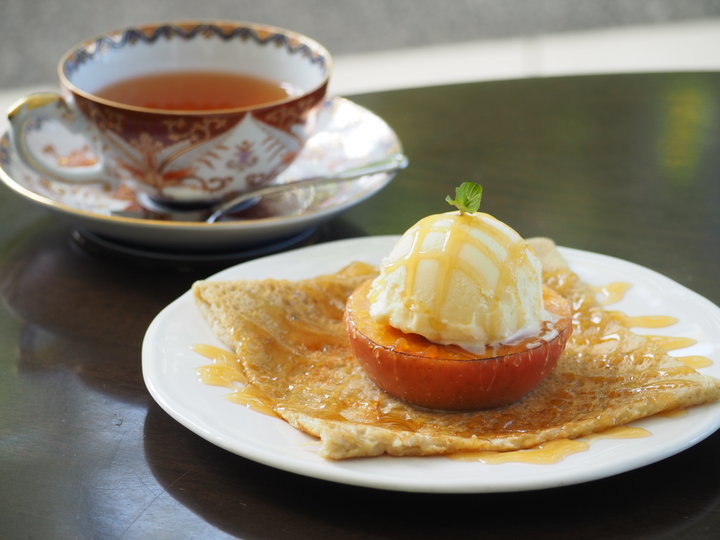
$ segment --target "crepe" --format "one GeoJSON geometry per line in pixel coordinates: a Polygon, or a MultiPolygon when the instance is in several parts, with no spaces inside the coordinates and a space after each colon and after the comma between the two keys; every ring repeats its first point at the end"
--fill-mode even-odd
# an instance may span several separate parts
{"type": "Polygon", "coordinates": [[[668,355],[657,342],[633,333],[617,314],[604,310],[595,297],[594,291],[573,273],[551,240],[543,239],[529,240],[543,263],[543,281],[569,299],[574,311],[574,332],[554,372],[533,392],[514,404],[492,410],[463,412],[441,412],[421,409],[393,398],[376,387],[350,352],[342,319],[346,298],[359,284],[376,274],[375,267],[355,262],[338,273],[299,281],[277,280],[198,281],[193,287],[196,304],[213,330],[236,355],[253,394],[294,427],[318,438],[320,455],[332,459],[388,454],[401,456],[446,454],[475,451],[503,451],[529,448],[551,440],[580,437],[672,409],[688,407],[720,399],[720,381],[697,372],[668,355]]]}

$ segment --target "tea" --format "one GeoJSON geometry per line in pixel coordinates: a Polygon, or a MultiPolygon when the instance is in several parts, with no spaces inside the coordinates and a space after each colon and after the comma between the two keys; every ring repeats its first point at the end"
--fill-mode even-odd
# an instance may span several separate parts
{"type": "Polygon", "coordinates": [[[212,71],[176,71],[178,72],[154,73],[125,79],[109,85],[96,92],[99,97],[124,104],[146,108],[168,110],[214,110],[253,106],[280,101],[291,95],[284,84],[240,73],[212,71]]]}

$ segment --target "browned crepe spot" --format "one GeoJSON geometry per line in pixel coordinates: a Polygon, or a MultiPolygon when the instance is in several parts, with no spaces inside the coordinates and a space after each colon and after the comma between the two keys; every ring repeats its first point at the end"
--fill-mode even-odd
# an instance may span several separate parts
{"type": "Polygon", "coordinates": [[[657,343],[631,332],[620,318],[602,309],[591,290],[571,271],[551,241],[538,239],[530,241],[543,262],[544,282],[568,298],[574,309],[574,333],[554,372],[534,392],[512,405],[492,410],[454,413],[423,410],[390,397],[376,387],[350,353],[342,320],[345,301],[354,288],[376,271],[366,264],[355,263],[338,273],[300,281],[264,280],[222,282],[202,281],[192,287],[198,306],[220,339],[238,355],[249,383],[278,414],[290,424],[320,439],[320,454],[333,459],[378,455],[435,455],[462,451],[511,450],[532,447],[549,440],[579,437],[671,409],[700,404],[720,398],[720,381],[704,376],[667,355],[657,343]]]}

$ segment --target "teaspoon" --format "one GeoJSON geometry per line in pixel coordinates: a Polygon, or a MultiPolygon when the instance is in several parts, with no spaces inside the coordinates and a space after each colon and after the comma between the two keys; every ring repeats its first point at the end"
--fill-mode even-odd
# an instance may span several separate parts
{"type": "Polygon", "coordinates": [[[408,166],[409,160],[404,154],[398,153],[386,158],[360,167],[352,168],[330,176],[317,176],[275,185],[268,186],[248,191],[223,203],[216,207],[205,221],[209,223],[214,223],[225,214],[242,204],[252,199],[311,186],[325,185],[354,180],[364,176],[401,170],[408,166]]]}

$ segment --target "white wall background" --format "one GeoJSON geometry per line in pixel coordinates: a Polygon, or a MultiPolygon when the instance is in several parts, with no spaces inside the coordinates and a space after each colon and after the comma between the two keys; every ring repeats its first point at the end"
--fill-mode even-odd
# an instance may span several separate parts
{"type": "Polygon", "coordinates": [[[697,21],[720,16],[720,0],[0,0],[0,89],[54,83],[57,59],[76,42],[104,31],[137,23],[188,18],[252,20],[291,28],[310,35],[323,43],[337,56],[444,44],[457,44],[524,36],[528,37],[603,29],[621,29],[625,27],[650,27],[670,22],[697,21]]]}

